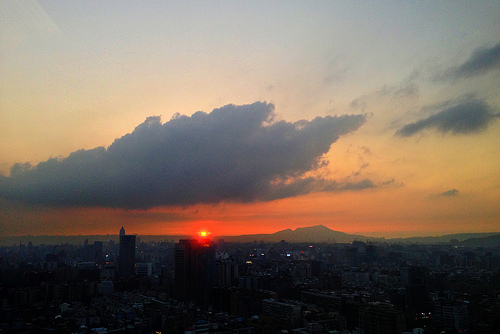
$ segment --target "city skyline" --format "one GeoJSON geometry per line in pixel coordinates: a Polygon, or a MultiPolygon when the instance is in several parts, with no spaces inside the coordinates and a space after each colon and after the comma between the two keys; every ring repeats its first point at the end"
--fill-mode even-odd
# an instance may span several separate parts
{"type": "Polygon", "coordinates": [[[0,234],[5,236],[115,234],[121,226],[138,235],[193,235],[204,229],[214,236],[269,233],[321,224],[335,231],[379,237],[403,237],[499,231],[500,223],[500,40],[500,5],[497,1],[441,3],[396,3],[383,1],[361,4],[347,2],[239,3],[230,2],[152,3],[147,7],[129,0],[121,3],[28,1],[0,3],[0,234]]]}

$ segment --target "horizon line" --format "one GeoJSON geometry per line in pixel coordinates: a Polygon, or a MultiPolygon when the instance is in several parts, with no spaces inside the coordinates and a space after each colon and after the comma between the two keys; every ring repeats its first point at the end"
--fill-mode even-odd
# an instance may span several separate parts
{"type": "MultiPolygon", "coordinates": [[[[349,233],[337,230],[335,230],[320,224],[321,225],[316,225],[301,227],[294,229],[288,228],[269,233],[239,234],[216,235],[216,237],[234,237],[260,235],[270,235],[284,231],[289,230],[294,232],[298,229],[323,226],[321,227],[325,227],[333,232],[338,232],[350,235],[356,235],[378,239],[400,239],[415,238],[438,237],[453,235],[468,234],[500,234],[500,231],[478,232],[443,232],[439,234],[432,235],[410,236],[386,237],[382,237],[365,234],[360,234],[364,232],[357,232],[349,233]]],[[[107,234],[44,234],[32,235],[32,234],[0,236],[0,240],[7,238],[36,237],[71,237],[102,236],[119,236],[119,233],[107,234]]],[[[193,235],[196,235],[191,233],[178,234],[180,233],[166,234],[142,234],[134,233],[128,235],[144,236],[159,237],[163,236],[180,237],[193,235]]],[[[387,231],[387,235],[395,232],[393,231],[387,231]]],[[[385,232],[374,232],[377,234],[382,234],[385,232]]]]}

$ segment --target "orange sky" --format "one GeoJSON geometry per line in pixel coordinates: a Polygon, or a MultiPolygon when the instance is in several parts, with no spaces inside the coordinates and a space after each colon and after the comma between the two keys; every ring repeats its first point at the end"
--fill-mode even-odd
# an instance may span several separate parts
{"type": "Polygon", "coordinates": [[[190,5],[179,3],[155,3],[145,7],[134,1],[87,3],[36,1],[0,3],[0,235],[117,234],[122,225],[131,234],[192,234],[204,228],[216,235],[267,233],[321,224],[338,231],[377,236],[417,236],[467,232],[500,231],[500,40],[500,2],[491,0],[472,4],[371,2],[361,5],[344,2],[230,2],[222,6],[200,1],[190,5]],[[234,103],[234,114],[246,113],[249,128],[254,114],[272,110],[253,135],[246,138],[245,118],[235,135],[231,116],[216,118],[212,110],[234,103]],[[186,188],[176,185],[180,200],[169,192],[150,201],[148,191],[169,172],[173,181],[185,177],[186,188]],[[153,115],[153,125],[171,131],[167,137],[141,136],[133,130],[153,115]],[[15,163],[30,163],[25,179],[12,177],[11,170],[15,163]],[[115,161],[108,149],[116,139],[131,134],[120,142],[124,153],[115,161]],[[64,175],[57,169],[70,155],[80,162],[64,175]],[[283,187],[284,199],[266,188],[274,182],[283,187]],[[287,129],[262,137],[280,124],[287,129]],[[216,188],[227,180],[228,195],[216,188]],[[351,115],[343,125],[333,116],[351,115]],[[75,195],[76,201],[64,202],[66,194],[75,195]],[[131,203],[119,197],[125,194],[138,201],[131,203]],[[108,199],[102,194],[113,188],[108,199]]]}

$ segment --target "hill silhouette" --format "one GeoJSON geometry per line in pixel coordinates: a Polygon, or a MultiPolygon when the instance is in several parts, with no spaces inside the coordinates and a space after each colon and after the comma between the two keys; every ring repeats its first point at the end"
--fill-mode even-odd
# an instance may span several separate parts
{"type": "Polygon", "coordinates": [[[236,242],[251,242],[255,241],[272,242],[278,242],[282,240],[292,243],[302,242],[321,243],[350,243],[355,240],[365,241],[368,239],[373,239],[362,235],[349,234],[342,232],[332,230],[325,226],[321,225],[298,228],[294,230],[290,229],[287,229],[270,234],[258,234],[222,237],[227,241],[236,242]]]}
{"type": "Polygon", "coordinates": [[[470,248],[480,247],[491,248],[500,247],[500,234],[495,234],[497,235],[492,235],[484,237],[476,238],[471,238],[463,241],[459,243],[460,246],[465,247],[472,247],[470,248]]]}

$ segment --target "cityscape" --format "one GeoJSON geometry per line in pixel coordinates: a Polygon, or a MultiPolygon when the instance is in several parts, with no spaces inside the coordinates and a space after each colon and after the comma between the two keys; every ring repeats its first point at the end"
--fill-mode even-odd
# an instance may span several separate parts
{"type": "MultiPolygon", "coordinates": [[[[87,238],[82,244],[63,243],[55,245],[29,243],[0,247],[0,333],[72,333],[269,334],[279,333],[300,334],[479,333],[492,334],[500,331],[500,234],[474,239],[459,240],[455,238],[437,243],[426,243],[356,240],[349,243],[266,242],[228,242],[223,239],[213,240],[209,231],[202,231],[188,239],[147,241],[134,234],[127,234],[122,226],[117,239],[89,242],[87,238]]],[[[323,227],[310,227],[309,232],[325,232],[323,227]]]]}

